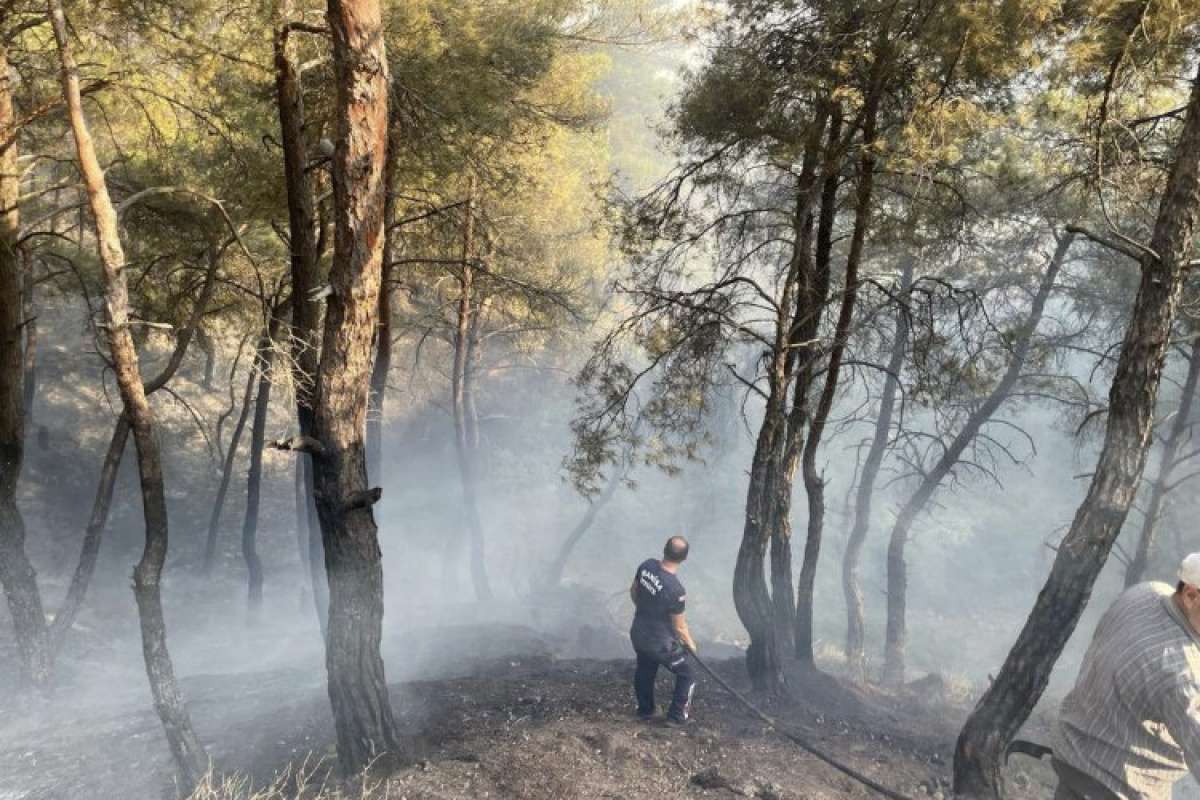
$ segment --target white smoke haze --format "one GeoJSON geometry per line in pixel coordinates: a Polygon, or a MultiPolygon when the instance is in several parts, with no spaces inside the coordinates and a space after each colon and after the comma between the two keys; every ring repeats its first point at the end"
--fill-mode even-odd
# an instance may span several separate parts
{"type": "MultiPolygon", "coordinates": [[[[384,578],[383,658],[408,762],[420,765],[438,745],[457,741],[442,715],[449,696],[481,720],[494,712],[457,680],[517,675],[523,704],[541,703],[538,676],[556,666],[625,681],[631,668],[629,583],[635,567],[677,534],[692,546],[682,573],[690,628],[706,656],[740,672],[749,639],[734,607],[731,580],[746,520],[747,486],[764,404],[732,379],[707,405],[708,444],[666,470],[644,462],[654,431],[610,497],[581,497],[565,466],[578,447],[571,423],[580,412],[579,371],[631,304],[611,283],[629,270],[613,225],[603,264],[612,274],[572,274],[571,249],[598,246],[591,230],[548,237],[584,308],[547,334],[489,347],[477,368],[478,503],[492,599],[480,599],[473,588],[468,522],[451,409],[452,340],[413,323],[396,335],[382,428],[381,500],[375,505],[384,578]],[[556,579],[551,566],[574,530],[590,519],[556,579]]],[[[243,332],[235,319],[215,326],[215,380],[206,385],[204,352],[193,344],[171,386],[151,399],[160,429],[171,537],[162,589],[168,642],[183,697],[217,772],[263,786],[306,759],[312,774],[326,778],[337,759],[322,640],[296,493],[297,453],[266,449],[257,547],[265,573],[263,604],[249,611],[242,539],[249,434],[244,434],[221,518],[214,568],[204,570],[206,538],[221,468],[252,358],[252,337],[231,373],[243,332]]],[[[993,680],[1041,590],[1098,460],[1103,422],[1083,417],[1104,404],[1112,379],[1111,353],[1126,320],[1094,315],[1081,296],[1113,268],[1083,244],[1048,305],[1040,333],[1072,343],[1030,365],[1042,380],[1006,402],[985,429],[990,443],[953,471],[916,523],[908,546],[908,682],[941,687],[931,713],[957,725],[993,680]]],[[[16,639],[7,607],[0,614],[0,800],[152,800],[173,796],[174,769],[147,684],[131,576],[146,539],[133,444],[126,449],[89,592],[56,660],[54,693],[45,697],[21,685],[16,639]]],[[[19,490],[29,555],[48,614],[56,613],[74,573],[120,396],[100,353],[87,307],[74,290],[38,288],[37,385],[19,490]]],[[[608,105],[603,138],[611,181],[594,192],[627,198],[645,193],[674,168],[678,156],[661,129],[687,78],[710,54],[703,39],[674,40],[641,50],[616,50],[595,86],[608,105]]],[[[814,644],[819,667],[847,678],[842,568],[863,452],[871,437],[883,373],[859,363],[843,381],[817,463],[826,487],[825,539],[816,581],[814,644]]],[[[947,284],[987,286],[969,323],[988,351],[972,353],[953,339],[954,313],[937,319],[944,350],[965,361],[999,358],[1027,313],[1046,254],[1012,246],[1028,219],[997,221],[982,247],[918,265],[947,284]]],[[[866,604],[867,676],[874,685],[883,679],[888,533],[917,482],[909,451],[897,444],[884,459],[859,572],[866,604]]],[[[1033,738],[1042,738],[1076,672],[1099,615],[1120,592],[1146,508],[1142,492],[1030,724],[1033,738]]],[[[1168,499],[1146,578],[1174,583],[1179,557],[1199,548],[1197,494],[1186,483],[1168,499]]],[[[903,424],[913,443],[944,437],[957,418],[916,391],[904,373],[903,424]]],[[[1163,425],[1178,413],[1187,364],[1173,349],[1158,400],[1159,433],[1152,444],[1143,483],[1157,475],[1163,425]]],[[[284,364],[277,363],[266,434],[269,441],[297,434],[295,391],[284,364]]],[[[878,319],[855,358],[882,360],[891,318],[879,296],[871,297],[878,319]]],[[[152,328],[139,339],[145,375],[167,361],[174,339],[152,328]]],[[[799,571],[808,508],[798,479],[791,512],[795,571],[799,571]]],[[[865,270],[881,284],[896,286],[896,254],[868,250],[865,270]]],[[[697,283],[718,273],[716,249],[700,245],[685,278],[697,283]]],[[[1131,308],[1136,288],[1127,274],[1113,282],[1111,307],[1131,308]]],[[[743,344],[730,349],[729,359],[755,365],[762,354],[743,344]]],[[[416,318],[422,289],[405,288],[402,312],[416,318]]],[[[540,241],[530,246],[535,261],[553,249],[540,241]]],[[[290,785],[261,800],[292,798],[290,785]]],[[[195,800],[226,800],[216,788],[195,800]]],[[[1200,797],[1189,783],[1175,797],[1200,797]]],[[[1048,234],[1035,245],[1054,249],[1048,234]]]]}
{"type": "MultiPolygon", "coordinates": [[[[692,628],[699,641],[739,647],[747,643],[731,603],[729,567],[738,549],[755,410],[732,422],[718,446],[674,476],[640,466],[602,509],[567,563],[561,590],[545,585],[546,565],[588,505],[562,477],[574,391],[566,370],[503,373],[490,379],[480,408],[485,455],[480,500],[496,601],[480,605],[472,596],[462,536],[461,495],[445,410],[433,399],[401,403],[386,424],[383,499],[377,507],[386,580],[384,656],[390,682],[474,675],[496,659],[626,658],[624,631],[632,612],[625,594],[633,565],[658,552],[668,535],[683,533],[693,546],[683,573],[692,628]]],[[[266,562],[265,604],[255,619],[247,616],[239,536],[242,500],[233,492],[223,518],[218,567],[207,579],[198,572],[216,477],[204,440],[180,405],[166,398],[155,404],[173,446],[166,451],[173,530],[164,594],[172,655],[200,732],[215,743],[211,756],[224,767],[269,777],[259,764],[244,760],[260,718],[276,714],[330,725],[324,694],[324,650],[297,550],[292,454],[268,451],[260,543],[266,562]]],[[[1048,570],[1054,548],[1086,485],[1078,477],[1095,460],[1095,442],[1077,440],[1058,407],[1024,403],[1004,417],[1025,431],[1008,442],[1015,450],[1033,440],[1020,465],[999,465],[995,481],[970,480],[939,494],[937,506],[922,518],[910,549],[911,677],[935,672],[966,699],[975,694],[1002,660],[1048,570]]],[[[128,575],[141,545],[140,510],[132,459],[126,458],[89,597],[60,660],[58,683],[69,704],[47,703],[9,691],[0,710],[0,784],[10,797],[99,797],[120,779],[96,774],[99,763],[119,777],[121,755],[138,753],[155,764],[159,782],[170,780],[169,762],[147,694],[128,575]]],[[[22,499],[29,526],[29,549],[50,607],[66,592],[111,417],[78,305],[60,301],[40,310],[47,324],[35,424],[48,430],[49,447],[31,449],[22,499]]],[[[836,670],[845,633],[839,562],[847,528],[843,498],[855,471],[855,446],[867,427],[860,423],[831,441],[824,467],[830,491],[829,540],[817,587],[817,644],[820,662],[836,670]]],[[[878,670],[884,596],[885,531],[905,488],[900,482],[881,491],[863,564],[871,667],[878,670]]],[[[1113,561],[1057,670],[1045,705],[1051,708],[1071,681],[1096,615],[1121,588],[1121,565],[1113,561]]],[[[1168,581],[1174,546],[1195,541],[1185,533],[1191,497],[1180,497],[1165,517],[1165,552],[1155,577],[1168,581]]],[[[195,402],[224,402],[199,388],[200,358],[188,360],[179,389],[195,402]]],[[[2,641],[6,681],[16,681],[12,633],[6,628],[2,641]]],[[[303,756],[306,747],[329,743],[303,740],[278,742],[280,756],[303,756]]],[[[284,407],[274,410],[269,433],[283,435],[289,425],[284,407]]],[[[806,511],[800,495],[794,513],[798,525],[806,511]]],[[[1080,362],[1075,377],[1088,381],[1087,365],[1080,362]]]]}

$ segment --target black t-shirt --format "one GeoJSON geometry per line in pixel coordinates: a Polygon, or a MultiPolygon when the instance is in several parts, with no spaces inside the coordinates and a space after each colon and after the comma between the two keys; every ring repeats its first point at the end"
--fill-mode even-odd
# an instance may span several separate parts
{"type": "Polygon", "coordinates": [[[635,575],[636,593],[636,611],[630,633],[635,649],[652,650],[668,647],[677,637],[669,619],[670,615],[681,614],[685,611],[685,589],[675,575],[663,569],[660,560],[648,559],[639,566],[635,575]]]}

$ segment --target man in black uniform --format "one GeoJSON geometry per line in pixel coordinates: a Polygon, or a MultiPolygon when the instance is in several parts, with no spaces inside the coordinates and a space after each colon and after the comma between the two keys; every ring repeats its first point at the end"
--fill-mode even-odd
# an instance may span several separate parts
{"type": "Polygon", "coordinates": [[[667,716],[668,724],[683,724],[687,722],[695,680],[685,650],[695,652],[696,648],[685,621],[685,591],[676,574],[688,554],[688,543],[682,536],[674,536],[666,542],[662,560],[648,559],[638,567],[630,592],[636,611],[630,633],[637,660],[634,682],[638,717],[646,721],[654,717],[654,681],[660,666],[665,667],[676,676],[673,698],[667,716]]]}

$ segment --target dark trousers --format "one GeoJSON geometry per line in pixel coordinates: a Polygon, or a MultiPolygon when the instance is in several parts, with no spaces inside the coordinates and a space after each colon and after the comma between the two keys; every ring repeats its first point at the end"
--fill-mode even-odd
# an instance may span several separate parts
{"type": "Polygon", "coordinates": [[[675,675],[675,685],[668,716],[677,720],[687,721],[695,682],[691,664],[682,646],[675,645],[654,650],[636,650],[637,662],[634,683],[638,715],[647,717],[655,713],[654,686],[659,667],[664,667],[675,675]]]}

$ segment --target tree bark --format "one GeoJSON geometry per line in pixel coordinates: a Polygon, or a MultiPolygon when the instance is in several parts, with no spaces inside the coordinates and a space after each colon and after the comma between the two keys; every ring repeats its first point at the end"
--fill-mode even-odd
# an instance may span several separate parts
{"type": "Polygon", "coordinates": [[[1030,615],[1000,671],[968,719],[958,739],[955,757],[955,792],[968,797],[998,797],[1002,789],[1001,755],[1042,695],[1055,662],[1073,632],[1135,496],[1144,465],[1152,428],[1157,394],[1186,270],[1192,255],[1197,218],[1200,213],[1200,73],[1194,81],[1183,127],[1158,212],[1149,250],[1141,259],[1142,277],[1111,387],[1104,445],[1087,494],[1057,552],[1052,569],[1030,615]]]}
{"type": "Polygon", "coordinates": [[[1192,340],[1188,363],[1188,370],[1182,390],[1179,405],[1161,455],[1158,474],[1151,488],[1151,495],[1144,516],[1135,554],[1125,571],[1125,587],[1130,587],[1143,580],[1155,544],[1158,525],[1169,493],[1174,487],[1171,480],[1175,469],[1179,464],[1179,449],[1188,438],[1191,412],[1195,399],[1198,380],[1200,376],[1200,337],[1192,340]]]}
{"type": "Polygon", "coordinates": [[[813,170],[809,178],[800,182],[802,186],[815,183],[818,154],[826,162],[814,243],[811,213],[806,217],[798,234],[799,239],[797,280],[785,372],[791,386],[792,404],[787,414],[780,459],[775,475],[772,550],[772,595],[775,606],[776,637],[780,654],[796,656],[802,650],[795,637],[801,626],[806,628],[804,635],[811,638],[811,624],[800,619],[796,586],[803,590],[810,579],[815,578],[816,554],[820,539],[807,538],[803,564],[813,571],[811,575],[802,575],[798,585],[792,583],[792,506],[796,473],[806,447],[805,433],[809,426],[810,398],[820,350],[818,340],[822,318],[830,290],[833,236],[836,219],[840,178],[836,164],[829,157],[841,134],[841,114],[837,105],[830,114],[826,153],[811,152],[813,170]]]}
{"type": "Polygon", "coordinates": [[[392,350],[392,288],[397,230],[394,226],[395,208],[394,174],[398,151],[399,125],[393,120],[389,125],[385,170],[384,247],[379,304],[379,318],[376,331],[375,358],[371,375],[371,387],[367,426],[368,476],[372,483],[382,484],[382,441],[387,382],[390,370],[392,350]]]}
{"type": "MultiPolygon", "coordinates": [[[[765,560],[768,545],[771,541],[773,505],[769,490],[775,465],[778,461],[776,445],[783,416],[778,392],[773,389],[769,396],[763,422],[758,435],[748,483],[744,529],[736,560],[733,581],[733,595],[736,611],[750,638],[746,656],[747,669],[755,691],[778,691],[784,684],[780,654],[774,632],[774,607],[766,579],[765,560]]],[[[777,349],[776,363],[780,361],[781,349],[777,349]]]]}
{"type": "MultiPolygon", "coordinates": [[[[299,29],[287,20],[291,4],[286,0],[280,0],[278,8],[280,23],[273,38],[277,102],[280,121],[289,222],[290,261],[292,284],[292,313],[293,375],[296,396],[298,425],[303,436],[315,437],[314,391],[321,346],[318,330],[321,309],[313,298],[321,283],[315,204],[307,166],[304,105],[299,73],[290,53],[289,41],[291,32],[299,29]]],[[[301,453],[306,486],[309,563],[314,606],[322,636],[326,637],[328,622],[328,591],[323,569],[325,558],[317,509],[312,499],[315,486],[311,456],[301,453]]]]}
{"type": "Polygon", "coordinates": [[[870,221],[875,165],[875,127],[876,105],[872,104],[866,111],[863,126],[863,147],[857,187],[855,216],[844,276],[842,301],[836,323],[822,390],[815,413],[809,426],[802,459],[802,474],[808,500],[808,515],[806,544],[797,591],[797,608],[795,642],[795,654],[802,666],[815,670],[813,615],[814,611],[816,574],[823,536],[823,528],[825,509],[825,479],[817,471],[816,458],[837,391],[841,366],[850,336],[859,285],[858,274],[870,221]]]}
{"type": "Polygon", "coordinates": [[[805,314],[816,281],[813,254],[813,209],[821,189],[821,219],[817,233],[817,263],[830,248],[836,181],[817,177],[821,139],[829,128],[834,139],[839,126],[822,111],[817,118],[806,146],[797,188],[792,224],[795,243],[784,283],[767,374],[768,388],[763,418],[757,438],[747,490],[745,522],[734,571],[733,590],[735,608],[751,639],[745,662],[755,691],[778,692],[785,688],[782,657],[792,651],[795,617],[790,544],[791,533],[790,516],[792,487],[802,436],[807,390],[799,387],[804,367],[797,368],[800,352],[818,320],[805,314]],[[764,562],[768,549],[771,555],[771,577],[769,589],[764,562]],[[790,410],[787,400],[795,382],[795,394],[790,410]]]}
{"type": "Polygon", "coordinates": [[[258,613],[262,603],[264,576],[262,562],[257,550],[257,535],[262,479],[262,466],[266,427],[272,383],[271,372],[274,356],[274,341],[278,337],[279,317],[273,312],[267,328],[260,340],[256,354],[254,371],[258,379],[257,397],[251,431],[250,450],[250,462],[247,478],[247,496],[242,535],[242,549],[248,575],[248,610],[252,616],[258,613]]]}
{"type": "Polygon", "coordinates": [[[378,490],[368,491],[364,436],[372,357],[371,344],[377,321],[384,241],[385,163],[388,121],[388,73],[379,0],[329,0],[327,17],[332,34],[336,83],[336,148],[333,163],[334,218],[334,255],[317,383],[315,432],[324,452],[313,457],[316,502],[323,538],[329,590],[329,618],[326,641],[328,686],[337,734],[339,762],[344,773],[356,774],[382,753],[398,751],[398,737],[389,701],[380,648],[383,607],[383,578],[377,528],[369,498],[378,498],[378,490]]]}
{"type": "MultiPolygon", "coordinates": [[[[905,306],[906,299],[897,305],[895,328],[872,441],[864,462],[855,496],[854,521],[847,543],[843,561],[843,589],[846,601],[847,615],[846,659],[851,672],[861,683],[866,681],[864,602],[858,575],[859,564],[863,547],[869,530],[873,495],[881,464],[889,445],[892,419],[899,387],[899,377],[908,348],[909,322],[905,306]]],[[[903,259],[899,291],[900,297],[906,298],[912,284],[915,260],[910,256],[903,259]]]]}
{"type": "Polygon", "coordinates": [[[25,552],[25,526],[17,501],[17,490],[24,452],[25,419],[22,303],[23,268],[18,250],[20,179],[10,67],[4,42],[0,41],[0,241],[0,577],[14,625],[22,681],[41,690],[48,689],[52,680],[53,666],[44,612],[35,571],[25,552]]]}
{"type": "Polygon", "coordinates": [[[900,510],[890,536],[887,561],[887,618],[884,672],[884,682],[890,685],[900,685],[905,680],[907,633],[907,566],[905,552],[913,524],[947,476],[951,473],[981,429],[1009,396],[1019,380],[1055,281],[1075,235],[1068,233],[1061,236],[1031,305],[1030,313],[1014,345],[1012,356],[1001,379],[978,407],[972,411],[931,470],[923,476],[917,489],[900,510]]]}
{"type": "Polygon", "coordinates": [[[138,607],[143,646],[143,654],[154,702],[178,771],[178,785],[182,794],[189,794],[202,777],[209,763],[195,732],[179,692],[167,646],[159,583],[168,547],[168,524],[160,454],[152,413],[140,375],[138,358],[129,328],[129,306],[125,272],[125,258],[118,231],[118,217],[107,191],[103,170],[97,156],[82,110],[77,67],[71,51],[66,20],[60,0],[48,0],[48,9],[60,55],[62,84],[81,170],[95,226],[105,284],[105,306],[109,346],[116,377],[137,450],[146,526],[145,550],[134,572],[134,592],[138,607]]]}

